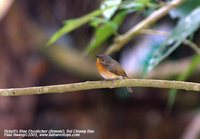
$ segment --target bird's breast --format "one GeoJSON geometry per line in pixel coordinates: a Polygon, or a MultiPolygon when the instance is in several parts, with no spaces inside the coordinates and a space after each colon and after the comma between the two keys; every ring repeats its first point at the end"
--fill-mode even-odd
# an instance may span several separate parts
{"type": "Polygon", "coordinates": [[[124,77],[118,75],[111,72],[101,63],[100,62],[99,58],[97,58],[96,62],[96,66],[98,71],[103,78],[106,79],[120,79],[124,77]]]}

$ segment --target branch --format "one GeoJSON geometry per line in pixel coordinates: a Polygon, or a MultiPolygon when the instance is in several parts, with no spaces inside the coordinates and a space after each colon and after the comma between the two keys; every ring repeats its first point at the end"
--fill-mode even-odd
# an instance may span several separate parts
{"type": "Polygon", "coordinates": [[[41,94],[58,93],[69,92],[78,91],[95,89],[106,88],[111,88],[130,87],[147,87],[162,88],[166,88],[181,89],[191,91],[199,91],[200,93],[200,83],[196,83],[179,81],[156,80],[145,79],[122,79],[124,80],[104,81],[89,81],[77,83],[73,83],[60,85],[44,86],[38,87],[16,88],[6,89],[0,89],[0,96],[15,96],[26,95],[41,94]]]}
{"type": "Polygon", "coordinates": [[[172,0],[174,1],[170,2],[161,8],[152,13],[152,14],[139,23],[127,32],[124,34],[117,37],[112,45],[107,49],[106,53],[109,54],[110,54],[119,50],[127,43],[136,35],[140,32],[140,30],[144,29],[148,27],[157,21],[161,18],[165,16],[170,10],[176,7],[182,3],[184,1],[182,0],[172,0]]]}
{"type": "Polygon", "coordinates": [[[184,42],[184,44],[189,46],[198,54],[200,54],[200,49],[198,45],[197,45],[193,42],[187,39],[185,39],[184,42]]]}
{"type": "MultiPolygon", "coordinates": [[[[143,29],[145,30],[141,30],[140,33],[142,34],[157,35],[161,36],[166,37],[170,34],[164,31],[162,31],[147,29],[143,29]]],[[[200,54],[200,49],[198,45],[197,45],[193,42],[187,39],[183,40],[183,42],[184,44],[189,46],[198,54],[200,54]]]]}
{"type": "MultiPolygon", "coordinates": [[[[57,66],[63,70],[68,72],[71,74],[81,76],[87,79],[98,79],[101,77],[97,73],[95,68],[94,63],[92,63],[90,59],[84,58],[81,57],[81,53],[75,49],[73,49],[70,47],[65,47],[60,44],[54,44],[54,46],[50,47],[40,47],[43,46],[48,40],[48,33],[45,32],[43,28],[42,28],[36,24],[32,20],[28,18],[26,14],[19,10],[19,7],[13,11],[20,11],[21,18],[22,16],[24,21],[25,19],[26,21],[26,26],[24,26],[25,30],[30,33],[30,38],[34,39],[33,40],[34,45],[37,51],[39,49],[41,53],[57,66]],[[71,63],[71,58],[74,58],[70,56],[72,54],[74,56],[74,52],[76,56],[77,56],[74,60],[79,61],[84,60],[84,65],[79,63],[75,65],[71,63]],[[85,70],[84,71],[82,67],[83,65],[85,70]],[[68,59],[68,54],[70,57],[68,59]],[[85,67],[88,67],[87,70],[85,67]],[[80,55],[80,58],[79,56],[76,55],[80,55]]],[[[148,74],[148,78],[164,78],[176,75],[184,71],[185,68],[190,64],[191,60],[190,58],[184,58],[186,59],[181,59],[176,61],[172,61],[164,63],[155,68],[155,70],[152,70],[150,74],[148,74]],[[172,70],[168,70],[164,67],[169,67],[169,69],[174,69],[172,70]]],[[[135,78],[135,77],[139,78],[142,76],[141,73],[134,73],[130,76],[135,78]]],[[[152,31],[146,31],[142,29],[139,33],[152,34],[152,31]]],[[[160,31],[156,31],[153,34],[159,35],[165,33],[160,31]]],[[[200,65],[197,70],[198,71],[200,70],[200,65]]],[[[196,75],[196,73],[199,75],[199,71],[194,74],[196,75]]]]}

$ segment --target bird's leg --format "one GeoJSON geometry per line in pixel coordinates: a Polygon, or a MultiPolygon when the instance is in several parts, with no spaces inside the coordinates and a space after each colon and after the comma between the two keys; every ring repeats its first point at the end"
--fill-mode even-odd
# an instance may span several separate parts
{"type": "Polygon", "coordinates": [[[112,82],[111,87],[112,88],[113,88],[114,82],[116,80],[122,79],[120,78],[115,78],[115,79],[111,79],[112,82]]]}
{"type": "Polygon", "coordinates": [[[112,81],[111,88],[113,88],[114,82],[116,80],[120,80],[124,78],[120,76],[119,78],[110,79],[108,79],[112,81]]]}
{"type": "Polygon", "coordinates": [[[114,81],[115,79],[110,80],[112,81],[111,88],[113,88],[114,81]]]}
{"type": "Polygon", "coordinates": [[[112,82],[111,87],[112,88],[113,88],[114,80],[116,79],[107,79],[107,81],[111,81],[112,82]]]}

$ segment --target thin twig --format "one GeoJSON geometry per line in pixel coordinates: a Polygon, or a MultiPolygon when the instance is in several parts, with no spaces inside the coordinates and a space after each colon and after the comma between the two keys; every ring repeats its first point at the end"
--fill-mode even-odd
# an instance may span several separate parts
{"type": "Polygon", "coordinates": [[[139,33],[143,34],[154,35],[158,35],[164,37],[166,37],[170,34],[164,31],[155,30],[151,29],[142,29],[139,33]]]}
{"type": "MultiPolygon", "coordinates": [[[[144,29],[139,32],[143,34],[157,35],[161,36],[166,37],[170,34],[164,31],[161,31],[148,29],[144,29]]],[[[200,47],[193,42],[187,39],[183,40],[183,42],[184,44],[189,46],[198,54],[200,54],[200,47]]]]}
{"type": "Polygon", "coordinates": [[[26,95],[41,94],[58,93],[69,92],[78,91],[95,89],[106,88],[111,88],[130,87],[147,87],[162,88],[166,88],[181,89],[191,91],[196,91],[200,92],[200,83],[196,83],[179,81],[158,80],[146,79],[122,79],[124,80],[104,81],[88,81],[84,82],[67,84],[61,85],[57,85],[47,86],[37,87],[17,88],[4,89],[0,89],[0,96],[15,96],[26,95]]]}
{"type": "Polygon", "coordinates": [[[154,12],[149,16],[132,28],[127,32],[126,33],[121,35],[117,37],[112,45],[107,49],[106,53],[109,54],[110,54],[119,50],[127,43],[136,35],[140,32],[140,30],[144,29],[148,27],[157,21],[161,18],[165,16],[170,10],[176,7],[182,3],[184,1],[182,0],[172,0],[174,1],[170,2],[164,6],[154,12]]]}
{"type": "Polygon", "coordinates": [[[200,47],[199,47],[194,43],[191,41],[187,39],[186,39],[182,42],[185,44],[189,46],[193,49],[194,49],[196,53],[200,54],[200,47]]]}

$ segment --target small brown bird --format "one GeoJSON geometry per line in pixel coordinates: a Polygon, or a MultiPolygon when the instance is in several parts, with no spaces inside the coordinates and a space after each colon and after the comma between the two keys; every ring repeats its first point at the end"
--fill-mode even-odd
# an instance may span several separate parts
{"type": "MultiPolygon", "coordinates": [[[[105,54],[100,54],[95,56],[97,56],[96,64],[96,68],[97,66],[98,71],[103,78],[106,79],[110,80],[119,79],[125,79],[129,77],[127,75],[121,66],[116,60],[112,59],[109,55],[105,54]]],[[[131,93],[133,93],[132,89],[129,87],[127,87],[127,90],[131,93]]]]}

